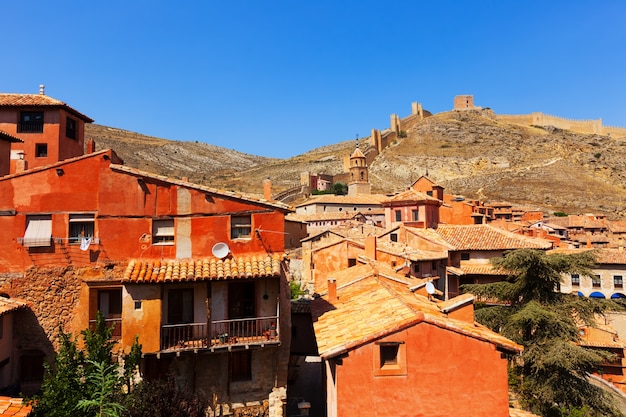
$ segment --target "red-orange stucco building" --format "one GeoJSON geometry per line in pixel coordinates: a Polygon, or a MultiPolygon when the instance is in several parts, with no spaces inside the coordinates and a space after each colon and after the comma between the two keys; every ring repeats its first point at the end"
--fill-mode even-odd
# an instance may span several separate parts
{"type": "MultiPolygon", "coordinates": [[[[285,215],[292,210],[287,205],[265,198],[258,198],[173,179],[126,167],[113,150],[95,151],[91,141],[84,155],[84,124],[92,120],[59,101],[42,94],[36,95],[0,94],[0,125],[3,141],[11,144],[10,154],[18,157],[0,181],[0,293],[27,301],[34,313],[14,328],[16,376],[20,382],[26,381],[33,390],[41,383],[43,359],[54,355],[59,327],[76,334],[93,323],[99,310],[115,328],[114,335],[121,349],[128,351],[137,335],[143,351],[142,375],[149,378],[175,373],[177,383],[209,400],[216,393],[223,411],[258,412],[269,407],[278,416],[285,396],[290,334],[289,270],[285,254],[286,236],[285,215]],[[46,155],[37,152],[45,145],[46,155]]],[[[4,145],[0,167],[11,157],[4,145]]]]}
{"type": "Polygon", "coordinates": [[[64,102],[45,95],[43,84],[38,94],[14,94],[0,93],[0,130],[18,138],[24,142],[14,142],[11,147],[11,172],[43,166],[62,160],[82,155],[84,151],[84,123],[93,123],[92,119],[69,106],[64,102]]]}
{"type": "Polygon", "coordinates": [[[445,302],[436,302],[410,291],[411,282],[385,265],[373,262],[368,265],[356,266],[337,273],[329,281],[327,292],[311,302],[311,311],[318,350],[323,362],[328,417],[338,417],[366,413],[379,415],[439,417],[464,414],[480,417],[509,417],[507,366],[506,355],[519,353],[522,347],[473,321],[473,297],[467,294],[445,302]],[[362,271],[369,266],[369,272],[362,271]]]}

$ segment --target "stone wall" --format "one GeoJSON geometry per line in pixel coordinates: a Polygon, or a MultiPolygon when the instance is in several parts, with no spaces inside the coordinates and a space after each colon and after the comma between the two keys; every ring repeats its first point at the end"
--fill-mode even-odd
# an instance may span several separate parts
{"type": "Polygon", "coordinates": [[[610,126],[603,126],[602,119],[592,120],[583,120],[569,119],[551,115],[547,115],[540,112],[534,112],[530,114],[518,115],[496,115],[496,119],[504,122],[527,126],[535,125],[536,126],[553,126],[557,128],[574,131],[579,133],[590,134],[610,135],[616,138],[626,137],[626,128],[610,126]]]}

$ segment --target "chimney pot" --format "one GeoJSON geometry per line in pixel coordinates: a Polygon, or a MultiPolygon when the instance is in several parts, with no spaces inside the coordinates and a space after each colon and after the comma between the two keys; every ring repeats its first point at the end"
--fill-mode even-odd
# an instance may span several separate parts
{"type": "Polygon", "coordinates": [[[269,177],[263,180],[263,193],[264,199],[268,201],[272,201],[272,184],[270,179],[269,177]]]}
{"type": "Polygon", "coordinates": [[[45,88],[44,84],[40,84],[39,89],[39,94],[41,95],[45,95],[45,88]]]}
{"type": "Polygon", "coordinates": [[[329,302],[336,302],[337,300],[337,294],[336,279],[334,278],[328,278],[328,298],[329,302]]]}

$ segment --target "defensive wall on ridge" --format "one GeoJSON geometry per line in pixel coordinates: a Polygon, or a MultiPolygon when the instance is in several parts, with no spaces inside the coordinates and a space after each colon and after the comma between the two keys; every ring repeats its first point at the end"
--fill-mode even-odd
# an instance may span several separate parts
{"type": "Polygon", "coordinates": [[[518,115],[500,115],[496,114],[496,119],[505,122],[526,126],[553,126],[560,129],[569,130],[580,133],[589,134],[609,135],[615,138],[626,138],[626,128],[613,126],[603,126],[601,118],[596,120],[581,120],[569,119],[551,115],[547,115],[540,112],[534,112],[530,114],[518,115]]]}

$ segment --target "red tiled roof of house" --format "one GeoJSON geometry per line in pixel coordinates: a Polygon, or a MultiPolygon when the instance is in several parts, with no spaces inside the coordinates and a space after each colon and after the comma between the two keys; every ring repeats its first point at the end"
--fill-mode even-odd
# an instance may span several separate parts
{"type": "Polygon", "coordinates": [[[382,205],[392,205],[395,203],[403,203],[424,202],[441,203],[441,200],[439,200],[426,194],[412,189],[407,190],[402,192],[388,198],[382,201],[382,205]]]}
{"type": "Polygon", "coordinates": [[[452,319],[442,312],[438,303],[430,300],[409,290],[410,280],[398,274],[380,274],[380,266],[375,263],[353,267],[332,276],[337,278],[337,299],[332,301],[325,296],[311,301],[311,311],[320,356],[327,358],[332,357],[388,334],[419,324],[423,322],[477,339],[492,343],[510,352],[521,352],[521,346],[479,324],[452,319]]]}
{"type": "Polygon", "coordinates": [[[365,156],[358,146],[357,146],[351,155],[350,158],[365,158],[365,156]]]}
{"type": "Polygon", "coordinates": [[[57,107],[62,108],[88,123],[94,122],[94,120],[72,108],[65,103],[61,101],[45,95],[43,94],[22,94],[0,93],[0,107],[57,107]]]}
{"type": "Polygon", "coordinates": [[[508,275],[507,271],[501,268],[495,268],[492,264],[488,263],[482,264],[473,264],[463,264],[459,267],[463,272],[464,275],[508,275]]]}
{"type": "Polygon", "coordinates": [[[3,140],[14,143],[19,142],[23,142],[23,140],[7,132],[0,130],[0,140],[3,140]]]}
{"type": "Polygon", "coordinates": [[[221,196],[245,200],[258,203],[280,209],[283,211],[292,211],[291,206],[278,201],[270,201],[249,195],[226,190],[222,190],[190,182],[167,177],[133,168],[123,165],[112,163],[110,166],[111,170],[123,172],[142,177],[154,179],[160,181],[177,185],[183,187],[195,189],[209,193],[216,194],[221,196]]]}
{"type": "Polygon", "coordinates": [[[322,195],[314,196],[295,207],[302,207],[317,204],[326,204],[349,205],[380,205],[382,201],[388,198],[386,195],[380,194],[371,194],[351,196],[343,195],[326,194],[322,195]]]}
{"type": "Polygon", "coordinates": [[[237,256],[232,258],[222,259],[213,258],[193,259],[151,260],[130,260],[123,274],[122,282],[143,283],[156,283],[190,281],[200,281],[259,278],[281,275],[281,255],[275,254],[273,256],[261,254],[257,255],[237,256]]]}
{"type": "Polygon", "coordinates": [[[450,250],[456,250],[457,248],[452,244],[443,238],[443,236],[438,233],[433,229],[429,228],[416,228],[404,226],[405,230],[410,233],[421,238],[450,250]]]}
{"type": "Polygon", "coordinates": [[[326,212],[322,213],[302,214],[298,214],[290,213],[285,219],[287,220],[309,222],[316,221],[348,220],[362,216],[363,216],[363,213],[356,211],[343,211],[339,212],[326,212]]]}
{"type": "Polygon", "coordinates": [[[28,303],[24,301],[2,297],[0,297],[0,316],[4,315],[4,314],[24,308],[28,308],[28,303]]]}
{"type": "Polygon", "coordinates": [[[482,224],[480,225],[439,225],[436,231],[440,236],[459,250],[507,250],[527,248],[530,249],[550,249],[553,243],[544,239],[527,237],[496,228],[489,225],[482,224]]]}
{"type": "Polygon", "coordinates": [[[580,253],[591,250],[595,253],[596,257],[596,262],[599,264],[626,264],[626,250],[624,249],[602,248],[598,249],[592,248],[582,248],[576,249],[562,248],[558,248],[548,252],[548,254],[575,254],[580,253]]]}
{"type": "Polygon", "coordinates": [[[0,396],[0,416],[25,417],[29,415],[32,410],[32,406],[29,404],[25,404],[23,398],[15,398],[0,396]]]}

